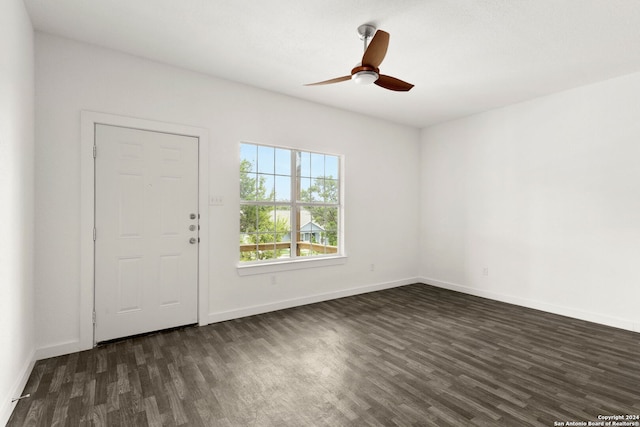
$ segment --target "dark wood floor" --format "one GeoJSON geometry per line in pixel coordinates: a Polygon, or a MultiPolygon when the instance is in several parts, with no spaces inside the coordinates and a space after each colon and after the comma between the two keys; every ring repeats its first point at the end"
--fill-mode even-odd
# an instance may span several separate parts
{"type": "Polygon", "coordinates": [[[598,415],[640,414],[640,334],[585,322],[418,284],[200,327],[193,327],[124,340],[87,351],[37,362],[24,392],[32,395],[18,404],[8,425],[67,426],[112,425],[131,426],[396,426],[553,426],[556,421],[598,421],[598,415]]]}

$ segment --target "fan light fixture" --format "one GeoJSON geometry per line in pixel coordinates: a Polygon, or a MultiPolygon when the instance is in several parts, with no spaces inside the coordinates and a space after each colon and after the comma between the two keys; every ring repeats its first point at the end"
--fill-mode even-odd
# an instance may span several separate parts
{"type": "Polygon", "coordinates": [[[379,77],[378,73],[374,71],[361,71],[353,74],[350,78],[356,83],[362,85],[368,85],[374,83],[379,77]]]}

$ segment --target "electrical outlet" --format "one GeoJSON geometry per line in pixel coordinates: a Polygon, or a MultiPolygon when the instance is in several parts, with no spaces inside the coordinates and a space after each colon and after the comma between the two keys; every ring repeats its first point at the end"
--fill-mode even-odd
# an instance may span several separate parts
{"type": "Polygon", "coordinates": [[[489,271],[488,267],[484,267],[482,272],[483,276],[488,277],[489,275],[489,271]]]}
{"type": "Polygon", "coordinates": [[[370,263],[370,268],[369,268],[371,272],[375,271],[375,265],[373,262],[371,265],[370,263]]]}
{"type": "Polygon", "coordinates": [[[270,276],[270,284],[272,285],[276,285],[277,283],[277,278],[274,274],[274,276],[270,276]]]}

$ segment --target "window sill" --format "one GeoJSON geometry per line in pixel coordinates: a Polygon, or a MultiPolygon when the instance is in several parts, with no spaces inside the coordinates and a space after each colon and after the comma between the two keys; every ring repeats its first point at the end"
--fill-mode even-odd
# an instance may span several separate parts
{"type": "Polygon", "coordinates": [[[274,262],[250,264],[239,264],[237,267],[238,276],[243,276],[273,273],[284,271],[340,265],[345,264],[347,260],[346,256],[341,255],[339,256],[335,256],[307,259],[300,259],[274,262]]]}

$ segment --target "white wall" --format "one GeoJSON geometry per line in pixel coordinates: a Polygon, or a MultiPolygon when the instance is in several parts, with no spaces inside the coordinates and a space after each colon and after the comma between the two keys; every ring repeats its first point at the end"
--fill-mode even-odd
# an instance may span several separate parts
{"type": "Polygon", "coordinates": [[[421,275],[426,282],[479,295],[633,330],[640,331],[640,267],[640,74],[634,74],[431,127],[421,133],[421,275]]]}
{"type": "Polygon", "coordinates": [[[33,132],[34,121],[33,116],[34,65],[33,30],[22,0],[5,0],[0,3],[0,97],[0,343],[0,426],[5,424],[13,407],[10,400],[21,392],[32,367],[35,347],[33,309],[33,150],[34,143],[33,132]]]}
{"type": "Polygon", "coordinates": [[[224,207],[209,206],[210,275],[208,320],[217,320],[323,298],[411,282],[418,276],[418,240],[415,227],[418,221],[419,165],[419,131],[414,129],[256,89],[96,47],[44,34],[36,34],[36,236],[37,342],[42,354],[50,355],[67,351],[77,344],[79,336],[80,251],[80,110],[87,110],[199,127],[209,129],[210,152],[209,169],[209,192],[224,197],[224,207]],[[344,265],[276,273],[276,285],[270,284],[272,274],[239,277],[236,270],[238,239],[238,144],[240,140],[345,154],[346,212],[345,230],[348,260],[344,265]],[[373,262],[376,271],[369,271],[373,262]]]}

